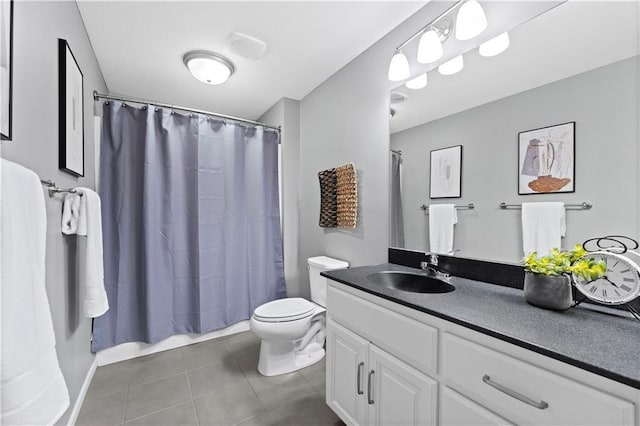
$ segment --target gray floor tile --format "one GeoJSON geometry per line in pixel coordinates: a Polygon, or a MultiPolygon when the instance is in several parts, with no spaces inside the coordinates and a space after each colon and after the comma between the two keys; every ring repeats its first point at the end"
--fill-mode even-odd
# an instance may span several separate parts
{"type": "Polygon", "coordinates": [[[323,391],[326,386],[326,372],[325,363],[324,359],[317,363],[303,369],[299,370],[299,371],[312,386],[316,391],[323,391]]]}
{"type": "Polygon", "coordinates": [[[178,348],[153,354],[131,360],[131,375],[129,384],[132,386],[151,382],[163,378],[173,376],[182,372],[186,371],[185,365],[181,349],[178,348]]]}
{"type": "Polygon", "coordinates": [[[191,399],[189,391],[186,372],[178,375],[142,385],[134,386],[130,386],[127,402],[125,416],[126,421],[140,417],[179,403],[191,399]]]}
{"type": "Polygon", "coordinates": [[[164,425],[179,426],[185,426],[198,425],[195,415],[195,411],[192,400],[188,402],[172,407],[154,413],[131,421],[125,424],[134,426],[132,425],[140,426],[144,425],[157,426],[164,425]]]}
{"type": "Polygon", "coordinates": [[[261,402],[268,408],[278,405],[291,400],[294,398],[300,397],[315,393],[315,390],[303,376],[297,372],[293,372],[287,374],[270,377],[266,377],[259,374],[255,375],[251,375],[247,377],[249,383],[256,393],[261,402]]]}
{"type": "Polygon", "coordinates": [[[87,425],[118,425],[122,424],[124,415],[125,402],[128,391],[124,390],[108,395],[85,400],[77,419],[76,425],[80,426],[87,425]]]}
{"type": "Polygon", "coordinates": [[[216,392],[208,394],[200,398],[194,399],[198,420],[200,425],[232,425],[255,416],[265,410],[263,406],[248,383],[241,383],[239,384],[230,386],[216,392]]]}
{"type": "Polygon", "coordinates": [[[129,360],[108,365],[99,367],[98,367],[93,377],[85,398],[88,399],[104,396],[119,391],[126,390],[128,386],[131,373],[131,362],[129,360]]]}
{"type": "Polygon", "coordinates": [[[271,424],[276,425],[289,425],[293,426],[312,425],[339,425],[343,423],[340,420],[326,404],[325,401],[324,392],[318,392],[309,395],[294,399],[269,410],[271,417],[271,424]]]}
{"type": "Polygon", "coordinates": [[[259,352],[261,339],[257,337],[253,332],[248,331],[246,332],[240,333],[227,337],[225,341],[231,352],[234,357],[240,357],[259,352]]]}
{"type": "Polygon", "coordinates": [[[257,370],[258,363],[259,357],[259,353],[253,353],[236,358],[238,364],[247,377],[256,376],[259,374],[257,370]]]}
{"type": "Polygon", "coordinates": [[[202,367],[210,364],[219,363],[231,357],[230,353],[224,339],[215,339],[187,346],[182,347],[185,363],[187,370],[202,367]]]}
{"type": "Polygon", "coordinates": [[[247,381],[247,379],[238,365],[235,359],[229,357],[222,362],[209,365],[188,371],[188,375],[193,399],[205,394],[216,391],[225,387],[247,381]]]}

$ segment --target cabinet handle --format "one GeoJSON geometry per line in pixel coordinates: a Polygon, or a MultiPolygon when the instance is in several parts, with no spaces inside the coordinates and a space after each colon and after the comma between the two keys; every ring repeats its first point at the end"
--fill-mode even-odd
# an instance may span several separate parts
{"type": "Polygon", "coordinates": [[[548,403],[544,401],[537,402],[527,397],[496,382],[491,380],[490,376],[485,374],[482,378],[483,382],[491,386],[499,391],[504,393],[518,400],[534,407],[542,410],[548,408],[548,403]]]}
{"type": "Polygon", "coordinates": [[[360,395],[364,394],[364,392],[361,387],[361,370],[364,366],[364,362],[360,362],[358,365],[357,372],[357,394],[360,395]]]}
{"type": "Polygon", "coordinates": [[[374,404],[374,401],[371,396],[372,394],[372,377],[374,373],[374,370],[370,370],[369,374],[368,375],[367,387],[368,399],[368,403],[369,405],[374,404]]]}

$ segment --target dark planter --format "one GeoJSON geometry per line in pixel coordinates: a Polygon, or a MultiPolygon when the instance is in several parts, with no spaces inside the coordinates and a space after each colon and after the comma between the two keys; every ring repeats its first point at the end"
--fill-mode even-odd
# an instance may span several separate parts
{"type": "Polygon", "coordinates": [[[525,272],[524,291],[527,302],[538,307],[555,310],[565,310],[571,307],[573,303],[571,280],[568,275],[549,276],[545,275],[525,272]]]}

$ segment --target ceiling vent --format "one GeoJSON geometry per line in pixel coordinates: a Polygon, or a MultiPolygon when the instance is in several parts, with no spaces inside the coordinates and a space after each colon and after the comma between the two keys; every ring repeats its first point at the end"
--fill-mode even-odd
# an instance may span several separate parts
{"type": "Polygon", "coordinates": [[[391,92],[390,99],[391,104],[399,104],[405,102],[409,97],[403,93],[397,92],[393,91],[395,92],[391,92]]]}
{"type": "Polygon", "coordinates": [[[226,45],[226,49],[228,53],[248,59],[253,60],[261,58],[265,53],[268,45],[263,41],[257,38],[238,32],[231,32],[227,38],[226,45]]]}

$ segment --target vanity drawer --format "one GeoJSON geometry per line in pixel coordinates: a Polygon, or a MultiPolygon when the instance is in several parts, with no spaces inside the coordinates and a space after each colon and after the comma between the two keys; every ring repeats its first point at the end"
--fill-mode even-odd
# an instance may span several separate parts
{"type": "Polygon", "coordinates": [[[443,351],[443,375],[450,386],[494,412],[517,424],[576,425],[634,425],[634,404],[599,391],[583,384],[563,377],[489,348],[445,332],[442,339],[443,351]],[[540,404],[537,408],[531,404],[540,404]],[[528,399],[529,403],[522,401],[528,399]]]}
{"type": "Polygon", "coordinates": [[[438,330],[435,328],[336,288],[329,285],[327,292],[327,306],[328,314],[336,321],[369,340],[376,345],[421,371],[425,373],[435,374],[437,369],[437,358],[438,330]]]}
{"type": "Polygon", "coordinates": [[[442,393],[440,416],[440,424],[450,426],[464,425],[485,426],[512,425],[513,424],[498,416],[492,412],[445,386],[442,393]]]}

